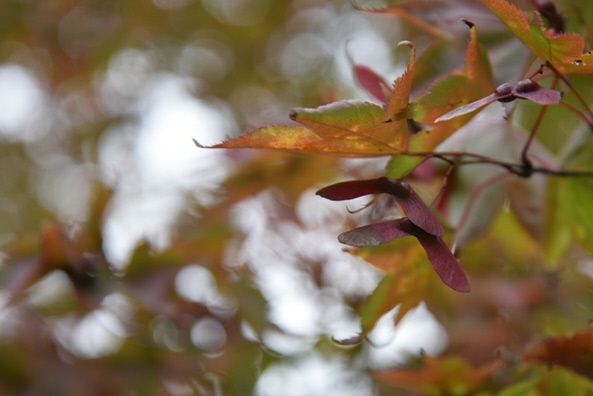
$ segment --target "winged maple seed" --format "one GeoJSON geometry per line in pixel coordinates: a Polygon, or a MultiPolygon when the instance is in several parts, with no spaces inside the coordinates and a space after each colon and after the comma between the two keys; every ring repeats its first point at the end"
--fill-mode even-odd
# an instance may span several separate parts
{"type": "Polygon", "coordinates": [[[437,118],[435,122],[445,121],[461,115],[466,114],[483,107],[495,101],[508,102],[518,99],[526,99],[542,105],[551,105],[560,103],[562,96],[561,92],[551,89],[544,88],[531,79],[526,79],[520,81],[515,84],[507,83],[501,85],[490,95],[478,100],[457,108],[437,118]]]}
{"type": "Polygon", "coordinates": [[[339,235],[338,240],[342,243],[357,247],[365,247],[377,245],[404,236],[412,236],[416,237],[427,254],[429,260],[435,271],[446,285],[457,291],[464,292],[470,292],[469,282],[462,268],[443,240],[444,230],[436,218],[409,184],[401,180],[396,180],[382,177],[377,179],[349,181],[335,184],[319,190],[316,194],[331,200],[347,200],[370,194],[386,193],[392,195],[407,216],[399,219],[363,226],[339,235]]]}
{"type": "Polygon", "coordinates": [[[416,225],[432,235],[443,236],[444,232],[442,227],[431,211],[408,183],[401,180],[396,180],[385,177],[381,177],[377,179],[363,180],[357,180],[338,183],[319,190],[316,194],[328,199],[336,201],[352,199],[366,195],[386,193],[392,195],[409,219],[416,225]]]}

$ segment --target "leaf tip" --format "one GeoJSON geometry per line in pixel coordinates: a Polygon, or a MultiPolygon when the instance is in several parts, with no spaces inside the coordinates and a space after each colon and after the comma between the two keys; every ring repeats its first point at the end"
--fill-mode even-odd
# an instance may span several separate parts
{"type": "Polygon", "coordinates": [[[471,29],[475,26],[475,24],[467,19],[462,19],[460,20],[464,23],[471,29]]]}
{"type": "Polygon", "coordinates": [[[199,143],[196,139],[192,138],[192,140],[195,145],[196,146],[200,148],[209,148],[209,146],[205,146],[199,143]]]}

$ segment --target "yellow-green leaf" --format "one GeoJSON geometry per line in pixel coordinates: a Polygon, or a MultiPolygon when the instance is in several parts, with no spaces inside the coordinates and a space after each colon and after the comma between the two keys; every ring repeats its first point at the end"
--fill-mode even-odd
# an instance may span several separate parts
{"type": "Polygon", "coordinates": [[[405,121],[390,121],[382,108],[374,103],[355,101],[340,101],[314,109],[295,109],[291,111],[290,118],[306,127],[279,125],[272,125],[263,127],[217,145],[211,146],[213,148],[268,148],[310,153],[333,154],[344,156],[375,156],[390,155],[402,152],[407,148],[408,133],[405,121]]]}

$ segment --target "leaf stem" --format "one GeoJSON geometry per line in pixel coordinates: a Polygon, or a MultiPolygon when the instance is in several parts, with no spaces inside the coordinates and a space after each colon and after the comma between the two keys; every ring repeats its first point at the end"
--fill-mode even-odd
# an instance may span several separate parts
{"type": "Polygon", "coordinates": [[[589,127],[593,130],[593,123],[591,120],[587,118],[585,114],[574,106],[564,101],[560,102],[560,104],[564,106],[578,115],[587,123],[589,127]]]}
{"type": "MultiPolygon", "coordinates": [[[[542,121],[545,113],[549,106],[543,106],[540,111],[532,127],[529,135],[522,150],[521,155],[521,160],[525,166],[531,166],[531,163],[527,155],[527,153],[534,138],[538,128],[542,121]]],[[[553,85],[555,85],[555,81],[554,83],[553,85]]]]}
{"type": "Polygon", "coordinates": [[[485,180],[476,186],[471,193],[466,206],[459,221],[455,227],[456,233],[464,226],[468,219],[471,211],[478,197],[486,188],[503,179],[509,176],[509,174],[502,172],[500,172],[485,180]]]}
{"type": "Polygon", "coordinates": [[[439,200],[447,188],[447,184],[449,183],[449,178],[455,167],[457,163],[453,162],[447,170],[443,177],[443,183],[441,187],[429,206],[430,207],[432,208],[439,200]]]}

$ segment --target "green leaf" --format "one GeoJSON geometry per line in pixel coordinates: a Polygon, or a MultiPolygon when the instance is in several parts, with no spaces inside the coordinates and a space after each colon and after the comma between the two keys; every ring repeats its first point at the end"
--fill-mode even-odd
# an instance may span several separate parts
{"type": "Polygon", "coordinates": [[[550,178],[546,190],[546,204],[544,213],[545,219],[545,224],[542,245],[545,257],[547,267],[552,269],[557,267],[559,260],[569,248],[572,238],[572,228],[567,220],[562,206],[559,202],[565,180],[550,178]]]}
{"type": "Polygon", "coordinates": [[[579,178],[569,177],[558,182],[559,188],[558,206],[560,213],[564,214],[566,221],[570,226],[572,230],[572,234],[581,245],[591,253],[593,253],[593,216],[590,216],[593,212],[593,180],[586,178],[579,178]]]}
{"type": "Polygon", "coordinates": [[[535,377],[524,381],[518,382],[508,387],[498,394],[498,396],[526,396],[557,395],[585,396],[590,395],[593,390],[593,383],[587,379],[562,368],[558,367],[550,370],[546,370],[542,367],[539,373],[534,373],[535,377]]]}
{"type": "Polygon", "coordinates": [[[498,394],[498,396],[541,396],[536,387],[537,385],[537,380],[528,380],[530,381],[525,381],[513,384],[498,394]]]}

